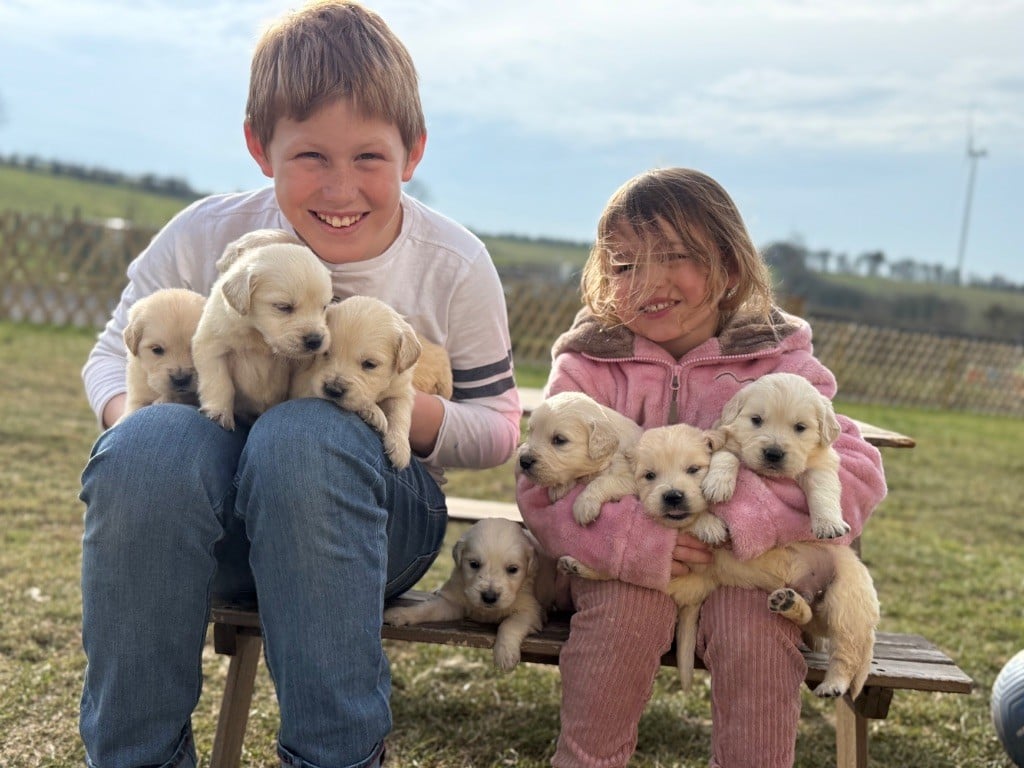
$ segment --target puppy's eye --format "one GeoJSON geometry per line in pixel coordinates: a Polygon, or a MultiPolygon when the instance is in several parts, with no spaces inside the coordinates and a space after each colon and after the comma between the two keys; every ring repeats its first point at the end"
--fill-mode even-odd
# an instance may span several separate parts
{"type": "Polygon", "coordinates": [[[551,441],[552,445],[559,446],[563,445],[569,442],[567,438],[560,434],[556,434],[552,436],[551,441]]]}
{"type": "Polygon", "coordinates": [[[468,561],[469,567],[473,570],[478,570],[481,566],[480,560],[472,559],[468,561]]]}
{"type": "Polygon", "coordinates": [[[798,423],[793,426],[796,433],[803,433],[808,427],[802,423],[798,423]]]}
{"type": "Polygon", "coordinates": [[[656,472],[648,470],[643,475],[644,479],[648,481],[652,481],[656,479],[657,475],[656,472]]]}
{"type": "Polygon", "coordinates": [[[520,569],[518,565],[507,565],[506,568],[506,573],[509,575],[514,575],[518,573],[520,569]]]}
{"type": "Polygon", "coordinates": [[[760,427],[764,421],[760,415],[753,415],[750,420],[754,427],[760,427]]]}
{"type": "Polygon", "coordinates": [[[294,305],[287,303],[277,303],[273,305],[274,309],[283,314],[292,314],[294,311],[294,305]]]}
{"type": "Polygon", "coordinates": [[[687,474],[691,475],[698,474],[701,470],[701,466],[697,465],[691,465],[686,470],[687,474]]]}
{"type": "Polygon", "coordinates": [[[162,356],[165,354],[165,350],[162,346],[158,345],[151,346],[151,352],[156,356],[162,356]]]}
{"type": "Polygon", "coordinates": [[[372,360],[363,360],[360,367],[364,370],[369,371],[375,370],[379,365],[376,361],[372,360]]]}

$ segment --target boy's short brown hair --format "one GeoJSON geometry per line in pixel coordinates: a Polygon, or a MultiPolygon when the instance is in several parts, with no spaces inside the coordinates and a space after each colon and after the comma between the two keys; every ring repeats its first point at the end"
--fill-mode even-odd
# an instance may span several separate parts
{"type": "Polygon", "coordinates": [[[583,270],[580,286],[584,302],[597,318],[609,326],[623,322],[611,283],[612,266],[621,232],[632,233],[643,245],[648,259],[673,251],[661,226],[666,225],[679,236],[687,252],[699,259],[708,271],[708,301],[718,295],[719,324],[724,325],[741,307],[767,317],[774,302],[771,275],[749,234],[738,208],[722,186],[703,172],[685,168],[661,168],[642,173],[626,182],[611,197],[599,220],[597,237],[583,270]]]}
{"type": "Polygon", "coordinates": [[[252,58],[246,121],[264,148],[270,143],[278,120],[285,117],[298,121],[306,120],[319,109],[340,99],[349,99],[358,113],[367,118],[382,120],[396,126],[408,151],[426,133],[418,86],[418,76],[408,51],[379,15],[350,0],[318,0],[284,16],[266,29],[258,42],[252,58]]]}

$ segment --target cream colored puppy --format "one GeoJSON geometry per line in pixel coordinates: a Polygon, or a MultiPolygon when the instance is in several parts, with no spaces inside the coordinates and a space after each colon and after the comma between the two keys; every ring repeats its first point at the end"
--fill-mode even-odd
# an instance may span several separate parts
{"type": "Polygon", "coordinates": [[[158,290],[134,303],[130,309],[123,337],[127,350],[127,392],[126,405],[121,419],[142,407],[156,403],[179,403],[198,405],[197,380],[191,349],[191,341],[199,322],[205,300],[203,296],[190,290],[174,288],[158,290]]]}
{"type": "Polygon", "coordinates": [[[428,394],[435,394],[450,400],[453,394],[453,375],[449,356],[444,347],[430,341],[421,335],[416,333],[422,349],[421,354],[414,367],[413,380],[413,388],[428,394]]]}
{"type": "Polygon", "coordinates": [[[556,501],[564,496],[580,481],[588,484],[572,505],[574,517],[583,526],[598,518],[603,502],[616,500],[634,492],[632,470],[627,455],[642,433],[641,428],[629,418],[579,392],[563,392],[546,399],[531,415],[528,424],[528,437],[519,447],[515,468],[539,485],[548,488],[550,501],[556,501]]]}
{"type": "MultiPolygon", "coordinates": [[[[737,560],[728,548],[713,548],[714,559],[707,565],[693,564],[689,575],[672,579],[667,590],[680,608],[676,634],[677,665],[684,688],[691,684],[699,609],[705,598],[719,585],[760,589],[769,592],[768,608],[800,625],[813,641],[828,640],[830,655],[826,678],[813,691],[820,697],[837,697],[848,691],[856,698],[868,674],[879,615],[878,599],[870,574],[851,548],[822,542],[803,542],[777,547],[750,561],[737,560]]],[[[645,513],[672,528],[686,530],[710,543],[718,543],[723,528],[720,521],[714,522],[700,488],[711,462],[712,452],[721,444],[722,436],[714,431],[702,431],[684,424],[648,430],[638,442],[633,455],[638,495],[645,513]]],[[[594,578],[595,572],[571,558],[561,558],[558,567],[581,576],[594,578]]]]}
{"type": "Polygon", "coordinates": [[[249,423],[270,407],[287,399],[292,369],[297,363],[318,353],[330,342],[325,313],[333,295],[328,271],[308,247],[292,243],[269,243],[245,250],[236,255],[214,284],[193,340],[193,353],[199,380],[199,398],[202,412],[228,430],[234,429],[236,419],[249,423]]]}
{"type": "Polygon", "coordinates": [[[839,458],[832,445],[840,433],[840,427],[831,403],[804,377],[788,373],[775,373],[763,376],[739,390],[725,405],[718,425],[726,435],[725,450],[716,454],[704,483],[704,492],[709,501],[720,502],[729,499],[734,492],[738,468],[741,463],[759,474],[770,477],[783,477],[795,479],[807,497],[812,529],[818,539],[842,537],[850,530],[842,515],[840,501],[839,458]]]}
{"type": "Polygon", "coordinates": [[[243,235],[228,245],[216,263],[216,267],[219,273],[223,274],[241,255],[253,249],[267,245],[278,244],[287,244],[304,245],[303,241],[295,234],[281,229],[266,228],[252,231],[243,235]]]}
{"type": "Polygon", "coordinates": [[[387,608],[384,613],[384,622],[395,626],[464,619],[498,625],[493,653],[495,665],[506,672],[519,664],[523,638],[540,630],[555,599],[555,563],[541,551],[532,535],[516,522],[507,519],[493,518],[479,521],[468,529],[453,547],[454,568],[446,582],[430,599],[416,605],[387,608]]]}
{"type": "Polygon", "coordinates": [[[385,451],[396,468],[406,468],[412,459],[409,438],[414,397],[413,368],[421,354],[421,344],[410,324],[396,311],[381,300],[366,296],[353,296],[329,307],[326,315],[332,341],[325,351],[295,373],[290,390],[292,397],[317,397],[330,400],[342,408],[356,413],[382,435],[385,451]]]}

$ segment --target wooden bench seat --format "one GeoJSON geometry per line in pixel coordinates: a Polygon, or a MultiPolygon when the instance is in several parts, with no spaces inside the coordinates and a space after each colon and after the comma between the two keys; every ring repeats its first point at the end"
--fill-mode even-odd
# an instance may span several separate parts
{"type": "MultiPolygon", "coordinates": [[[[855,701],[846,696],[836,701],[836,765],[840,768],[866,768],[868,761],[868,720],[886,718],[895,690],[910,690],[952,693],[971,693],[975,682],[947,655],[920,635],[878,633],[871,669],[863,691],[855,701]]],[[[218,604],[211,609],[215,651],[231,657],[211,759],[211,768],[238,768],[262,643],[258,611],[253,607],[218,604]]],[[[383,626],[382,638],[486,649],[494,647],[495,627],[464,621],[400,627],[383,626]]],[[[557,664],[559,653],[569,633],[569,614],[553,615],[542,632],[526,637],[522,647],[522,660],[528,663],[557,664]]],[[[467,523],[498,516],[522,522],[515,503],[448,497],[449,519],[467,523]]],[[[906,448],[914,446],[913,438],[858,421],[864,439],[877,446],[906,448]]],[[[823,680],[827,663],[825,655],[806,651],[808,670],[806,682],[812,687],[823,680]]],[[[519,389],[525,411],[530,412],[540,401],[540,390],[519,389]]],[[[425,600],[429,593],[413,590],[395,599],[395,605],[425,600]]],[[[672,651],[662,659],[665,665],[676,665],[672,651]]]]}

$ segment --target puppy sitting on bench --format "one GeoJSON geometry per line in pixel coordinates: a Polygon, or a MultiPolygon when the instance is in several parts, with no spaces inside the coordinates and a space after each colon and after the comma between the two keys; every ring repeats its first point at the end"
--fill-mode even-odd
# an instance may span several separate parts
{"type": "Polygon", "coordinates": [[[530,533],[513,520],[494,518],[478,521],[464,533],[453,547],[454,568],[448,580],[426,601],[415,605],[390,607],[384,611],[384,622],[394,626],[466,619],[499,626],[493,652],[495,665],[503,671],[509,671],[519,663],[521,644],[526,635],[542,630],[548,609],[556,603],[555,585],[556,571],[554,561],[542,552],[530,533]]]}

